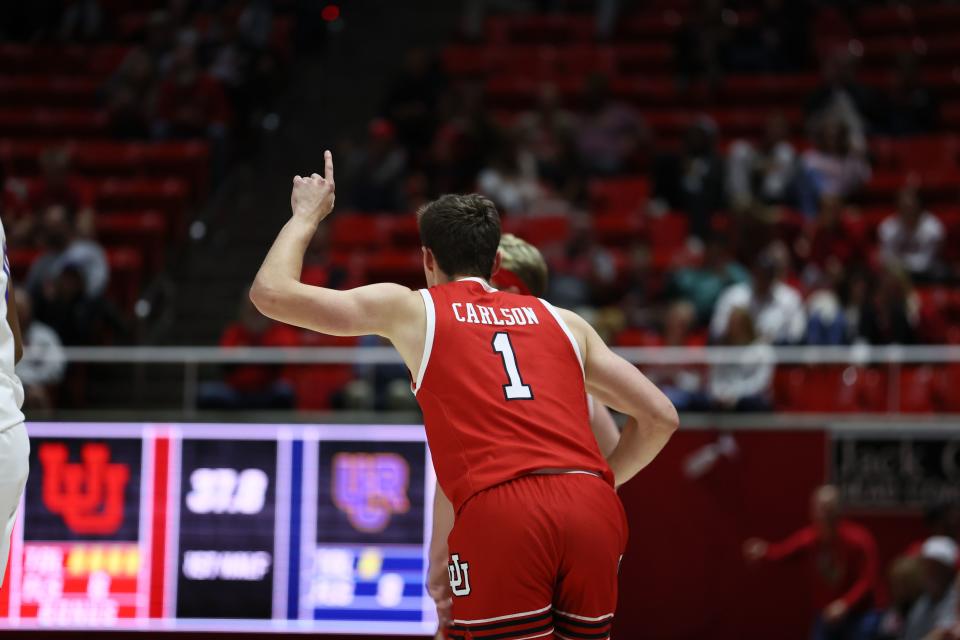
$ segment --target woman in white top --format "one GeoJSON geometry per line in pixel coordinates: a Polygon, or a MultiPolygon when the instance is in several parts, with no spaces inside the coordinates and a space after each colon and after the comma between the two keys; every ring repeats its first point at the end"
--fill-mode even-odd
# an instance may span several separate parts
{"type": "Polygon", "coordinates": [[[23,386],[15,372],[15,366],[22,356],[22,343],[11,277],[4,229],[0,221],[0,247],[3,267],[0,271],[0,316],[6,320],[0,320],[0,585],[5,574],[9,552],[10,540],[18,508],[27,478],[28,468],[29,444],[21,408],[24,400],[23,386]]]}

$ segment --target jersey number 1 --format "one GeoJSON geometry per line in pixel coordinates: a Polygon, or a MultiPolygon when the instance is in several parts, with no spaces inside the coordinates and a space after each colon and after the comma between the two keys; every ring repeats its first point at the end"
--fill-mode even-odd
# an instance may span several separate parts
{"type": "Polygon", "coordinates": [[[533,393],[531,387],[523,383],[518,367],[515,355],[508,332],[497,332],[494,337],[492,345],[494,351],[500,354],[510,384],[502,385],[507,400],[528,399],[533,399],[533,393]]]}

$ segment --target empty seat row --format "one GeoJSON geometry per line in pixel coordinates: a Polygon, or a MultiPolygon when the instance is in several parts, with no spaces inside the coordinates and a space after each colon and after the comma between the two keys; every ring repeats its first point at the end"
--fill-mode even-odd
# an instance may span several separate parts
{"type": "Polygon", "coordinates": [[[76,44],[36,44],[2,43],[0,47],[0,66],[7,75],[34,74],[39,73],[53,75],[73,74],[79,76],[87,76],[103,79],[117,68],[129,51],[129,45],[117,44],[82,45],[76,44]]]}
{"type": "MultiPolygon", "coordinates": [[[[131,210],[155,210],[160,212],[170,220],[170,228],[177,232],[183,228],[185,210],[189,201],[190,188],[187,182],[178,178],[141,178],[125,179],[112,177],[88,180],[95,194],[95,207],[99,213],[121,212],[131,210]]],[[[22,180],[28,190],[37,190],[37,178],[22,180]]]]}
{"type": "MultiPolygon", "coordinates": [[[[790,109],[802,104],[822,82],[816,74],[801,74],[780,76],[762,75],[751,76],[731,75],[714,88],[699,84],[679,87],[670,75],[633,75],[613,75],[610,79],[610,90],[616,98],[630,102],[640,108],[680,108],[702,109],[706,106],[777,109],[790,109]]],[[[492,74],[485,82],[486,101],[490,107],[505,109],[525,109],[534,107],[544,86],[548,84],[557,90],[565,107],[576,109],[583,106],[588,74],[554,73],[523,73],[515,68],[501,73],[492,74]]],[[[934,70],[924,73],[924,82],[947,102],[943,111],[960,106],[960,76],[951,71],[943,72],[934,70]]],[[[867,86],[881,93],[892,87],[892,77],[888,72],[874,73],[862,73],[861,81],[867,86]]]]}
{"type": "Polygon", "coordinates": [[[95,106],[100,98],[99,93],[102,83],[99,79],[62,75],[50,76],[46,75],[34,76],[25,75],[15,76],[11,75],[0,78],[0,103],[6,107],[14,106],[83,107],[95,106]]]}
{"type": "Polygon", "coordinates": [[[801,412],[917,412],[921,413],[942,412],[960,412],[960,396],[955,391],[960,381],[960,365],[903,365],[898,372],[892,372],[889,366],[860,367],[851,365],[779,366],[775,375],[774,399],[778,409],[801,412]]]}
{"type": "Polygon", "coordinates": [[[105,111],[92,108],[53,109],[9,108],[0,108],[0,136],[10,138],[101,138],[108,135],[109,117],[105,111]]]}
{"type": "MultiPolygon", "coordinates": [[[[194,197],[205,193],[209,181],[210,152],[208,143],[204,141],[166,142],[143,143],[94,140],[77,140],[57,144],[69,149],[73,168],[81,174],[100,177],[171,176],[189,181],[194,197]]],[[[5,167],[8,174],[30,176],[38,174],[40,170],[40,159],[44,151],[52,146],[50,142],[39,140],[2,140],[0,144],[0,161],[5,167]]]]}
{"type": "MultiPolygon", "coordinates": [[[[122,309],[130,309],[136,301],[143,284],[144,274],[144,257],[135,247],[105,247],[110,271],[110,282],[108,286],[109,295],[122,309]]],[[[10,249],[9,254],[11,269],[16,280],[23,281],[31,266],[40,253],[38,249],[10,249]]]]}

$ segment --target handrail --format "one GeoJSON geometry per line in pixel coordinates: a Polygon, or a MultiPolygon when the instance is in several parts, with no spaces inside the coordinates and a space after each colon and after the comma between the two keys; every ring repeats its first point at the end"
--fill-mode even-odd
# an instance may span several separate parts
{"type": "MultiPolygon", "coordinates": [[[[201,346],[121,346],[117,347],[64,347],[64,353],[68,362],[115,364],[345,364],[358,365],[399,364],[403,361],[394,349],[388,346],[354,347],[238,347],[232,348],[201,346]]],[[[938,364],[960,362],[960,345],[886,346],[855,345],[851,346],[789,346],[771,347],[768,353],[771,361],[781,364],[851,364],[855,365],[921,363],[938,364]]],[[[636,365],[660,365],[727,364],[742,362],[757,354],[753,347],[620,347],[613,350],[636,365]]],[[[28,347],[26,356],[45,357],[45,352],[33,353],[28,347]]]]}

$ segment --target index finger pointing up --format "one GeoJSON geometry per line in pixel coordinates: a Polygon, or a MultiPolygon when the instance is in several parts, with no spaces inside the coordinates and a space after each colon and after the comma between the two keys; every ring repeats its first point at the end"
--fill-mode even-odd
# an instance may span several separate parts
{"type": "Polygon", "coordinates": [[[328,150],[324,152],[325,164],[324,176],[327,181],[334,182],[334,170],[332,157],[332,153],[328,150]]]}

